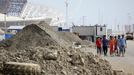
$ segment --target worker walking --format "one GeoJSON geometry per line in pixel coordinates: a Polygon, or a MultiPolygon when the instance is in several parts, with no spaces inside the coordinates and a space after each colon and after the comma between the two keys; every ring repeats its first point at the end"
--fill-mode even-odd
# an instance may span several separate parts
{"type": "Polygon", "coordinates": [[[120,43],[121,39],[120,35],[118,35],[117,44],[117,55],[120,56],[121,44],[120,45],[121,41],[120,43]]]}
{"type": "Polygon", "coordinates": [[[110,56],[113,56],[114,50],[114,43],[115,45],[113,36],[110,36],[109,44],[110,50],[110,56]]]}
{"type": "Polygon", "coordinates": [[[118,41],[116,35],[114,38],[114,51],[115,55],[118,55],[118,46],[117,48],[118,44],[118,41]]]}
{"type": "Polygon", "coordinates": [[[125,38],[123,34],[122,37],[120,40],[120,47],[121,45],[120,52],[120,56],[124,57],[124,55],[126,51],[125,47],[126,48],[127,47],[127,43],[125,38]]]}
{"type": "Polygon", "coordinates": [[[102,41],[103,53],[104,51],[104,56],[107,56],[108,46],[108,40],[106,39],[106,35],[104,35],[102,41]]]}
{"type": "Polygon", "coordinates": [[[101,50],[102,46],[102,42],[100,38],[101,37],[97,37],[96,44],[97,50],[97,54],[100,55],[101,55],[102,51],[101,50]]]}

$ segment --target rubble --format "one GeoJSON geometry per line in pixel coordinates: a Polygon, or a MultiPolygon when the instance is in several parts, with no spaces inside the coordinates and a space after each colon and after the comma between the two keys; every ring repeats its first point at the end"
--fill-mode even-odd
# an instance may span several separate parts
{"type": "Polygon", "coordinates": [[[22,62],[29,63],[33,63],[38,64],[41,66],[42,72],[41,70],[42,75],[115,75],[114,72],[114,70],[112,70],[111,66],[107,61],[97,57],[91,53],[89,52],[83,52],[78,49],[66,48],[65,46],[66,44],[69,48],[67,41],[66,40],[61,38],[59,40],[58,35],[60,34],[57,34],[49,29],[49,25],[48,27],[45,23],[43,24],[39,24],[40,26],[34,24],[27,26],[19,33],[11,39],[4,41],[4,44],[3,43],[2,42],[2,46],[4,45],[4,49],[0,49],[0,62],[9,62],[7,61],[14,62],[19,62],[24,63],[22,62]],[[5,44],[9,44],[7,47],[5,44]],[[44,25],[45,27],[42,26],[44,25]],[[6,47],[8,48],[5,48],[6,47]]]}
{"type": "MultiPolygon", "coordinates": [[[[39,46],[43,47],[53,45],[57,45],[56,41],[52,39],[52,37],[36,25],[34,24],[30,25],[29,25],[22,30],[24,31],[22,31],[16,35],[12,38],[8,40],[3,41],[5,45],[4,46],[8,47],[13,50],[18,49],[26,49],[30,47],[35,47],[39,46]]],[[[2,43],[1,43],[2,45],[4,44],[2,43]]]]}
{"type": "Polygon", "coordinates": [[[47,60],[57,60],[58,56],[58,51],[56,50],[51,49],[48,51],[46,50],[43,56],[44,59],[47,60]]]}

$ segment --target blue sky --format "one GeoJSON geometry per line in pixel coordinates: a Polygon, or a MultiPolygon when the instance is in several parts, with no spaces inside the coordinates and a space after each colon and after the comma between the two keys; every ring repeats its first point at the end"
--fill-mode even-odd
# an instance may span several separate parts
{"type": "MultiPolygon", "coordinates": [[[[68,0],[69,2],[69,23],[74,22],[74,24],[80,24],[84,23],[82,21],[82,16],[85,16],[85,24],[87,25],[100,23],[98,24],[108,24],[108,27],[111,28],[111,27],[116,28],[115,24],[116,25],[118,24],[122,25],[130,23],[130,24],[134,23],[134,0],[68,0]]],[[[65,16],[65,7],[64,0],[28,0],[32,3],[41,5],[45,5],[49,7],[51,7],[58,10],[64,14],[65,16]]]]}

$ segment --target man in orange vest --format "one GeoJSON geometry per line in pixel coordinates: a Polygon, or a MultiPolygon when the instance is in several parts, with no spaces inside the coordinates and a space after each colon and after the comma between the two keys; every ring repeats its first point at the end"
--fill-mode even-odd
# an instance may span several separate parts
{"type": "Polygon", "coordinates": [[[113,36],[110,36],[109,44],[110,48],[110,55],[113,56],[115,43],[113,36]]]}

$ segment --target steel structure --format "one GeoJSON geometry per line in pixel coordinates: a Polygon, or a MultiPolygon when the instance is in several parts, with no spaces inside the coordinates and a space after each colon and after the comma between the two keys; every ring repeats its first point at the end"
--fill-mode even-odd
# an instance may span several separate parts
{"type": "Polygon", "coordinates": [[[23,9],[25,6],[27,2],[27,0],[10,0],[9,3],[8,7],[6,8],[8,8],[7,13],[7,15],[16,16],[20,16],[20,15],[23,10],[23,9]]]}
{"type": "MultiPolygon", "coordinates": [[[[19,18],[19,21],[15,19],[12,19],[12,22],[16,22],[15,21],[17,22],[12,24],[15,24],[19,22],[21,22],[19,23],[23,22],[23,25],[29,21],[31,22],[32,21],[38,21],[43,20],[47,18],[51,18],[52,20],[50,24],[53,25],[55,25],[60,24],[65,22],[65,20],[63,14],[56,10],[43,5],[44,6],[40,5],[35,5],[30,2],[26,0],[0,0],[0,13],[6,13],[7,16],[14,16],[19,18]]],[[[10,23],[11,25],[11,20],[10,23]]],[[[8,23],[8,20],[7,21],[8,23]]]]}
{"type": "Polygon", "coordinates": [[[7,8],[7,3],[8,5],[7,0],[0,0],[0,13],[4,13],[8,10],[6,10],[7,8]]]}
{"type": "Polygon", "coordinates": [[[27,3],[27,0],[0,0],[0,7],[2,8],[0,8],[2,11],[2,13],[6,13],[7,15],[14,16],[18,16],[16,17],[20,16],[24,8],[27,3]]]}

